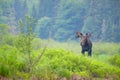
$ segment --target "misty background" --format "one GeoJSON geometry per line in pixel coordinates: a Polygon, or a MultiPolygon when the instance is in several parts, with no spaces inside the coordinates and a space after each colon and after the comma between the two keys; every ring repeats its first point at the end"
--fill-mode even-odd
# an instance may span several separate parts
{"type": "MultiPolygon", "coordinates": [[[[59,41],[62,41],[75,40],[75,32],[78,31],[82,32],[83,33],[91,33],[92,35],[92,40],[95,41],[101,41],[116,42],[120,42],[120,0],[0,0],[0,25],[5,27],[6,25],[10,32],[11,33],[15,35],[18,34],[19,30],[18,28],[19,26],[19,21],[21,20],[25,25],[26,16],[30,16],[33,22],[31,23],[32,29],[33,32],[37,34],[37,36],[43,39],[48,39],[49,35],[52,39],[59,41]]],[[[28,27],[24,27],[23,31],[25,34],[27,30],[25,29],[28,27]]],[[[5,31],[6,32],[0,35],[10,34],[5,31]]],[[[0,32],[4,31],[2,28],[1,26],[0,29],[1,27],[0,32]]]]}

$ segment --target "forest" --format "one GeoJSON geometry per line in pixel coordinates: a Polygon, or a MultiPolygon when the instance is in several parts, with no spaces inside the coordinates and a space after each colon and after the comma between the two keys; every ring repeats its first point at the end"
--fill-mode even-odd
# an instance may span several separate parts
{"type": "Polygon", "coordinates": [[[74,40],[74,34],[76,31],[80,31],[84,33],[86,33],[88,32],[92,34],[94,36],[92,37],[94,41],[103,41],[116,42],[120,42],[120,37],[119,39],[120,33],[120,0],[66,0],[68,1],[62,0],[34,0],[36,1],[30,0],[1,0],[0,3],[0,23],[3,24],[7,24],[10,26],[11,30],[12,33],[15,34],[19,31],[15,29],[19,28],[18,27],[18,21],[21,20],[22,20],[25,25],[25,20],[26,16],[30,16],[35,21],[32,23],[31,24],[33,28],[33,32],[35,32],[40,38],[47,39],[48,37],[49,32],[51,32],[51,38],[58,41],[63,41],[74,40]]]}
{"type": "Polygon", "coordinates": [[[0,80],[120,80],[120,0],[0,0],[0,80]],[[92,50],[92,54],[91,58],[86,52],[84,56],[81,53],[80,39],[75,38],[75,35],[78,31],[84,34],[89,33],[91,34],[91,40],[93,44],[92,50]]]}

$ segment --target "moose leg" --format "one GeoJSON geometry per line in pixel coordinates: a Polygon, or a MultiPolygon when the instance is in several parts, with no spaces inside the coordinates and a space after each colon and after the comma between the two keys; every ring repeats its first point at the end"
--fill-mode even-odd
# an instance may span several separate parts
{"type": "Polygon", "coordinates": [[[90,48],[88,51],[88,56],[92,56],[92,50],[90,48]]]}
{"type": "Polygon", "coordinates": [[[85,52],[85,47],[83,46],[81,46],[82,50],[81,52],[84,56],[85,52]]]}
{"type": "Polygon", "coordinates": [[[85,50],[82,49],[81,53],[84,55],[85,54],[85,50]]]}
{"type": "Polygon", "coordinates": [[[81,52],[84,56],[85,52],[83,49],[81,52]]]}

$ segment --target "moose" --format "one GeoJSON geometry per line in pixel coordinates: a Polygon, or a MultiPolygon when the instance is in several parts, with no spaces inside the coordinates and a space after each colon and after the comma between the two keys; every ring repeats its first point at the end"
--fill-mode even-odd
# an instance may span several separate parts
{"type": "Polygon", "coordinates": [[[86,51],[88,52],[88,56],[92,56],[92,43],[90,39],[91,35],[90,33],[86,33],[86,35],[84,35],[80,32],[76,32],[76,36],[74,37],[79,38],[80,36],[81,40],[80,44],[82,48],[82,49],[81,53],[84,54],[85,54],[85,50],[86,51]]]}

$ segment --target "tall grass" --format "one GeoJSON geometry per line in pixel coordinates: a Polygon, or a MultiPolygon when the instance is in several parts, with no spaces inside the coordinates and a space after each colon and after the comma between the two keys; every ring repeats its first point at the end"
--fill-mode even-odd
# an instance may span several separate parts
{"type": "MultiPolygon", "coordinates": [[[[93,48],[92,46],[93,56],[95,53],[95,55],[99,54],[97,55],[106,54],[113,54],[111,55],[115,54],[119,54],[118,53],[120,54],[120,43],[115,43],[101,42],[93,42],[93,48]]],[[[75,53],[80,53],[81,52],[81,48],[80,43],[79,41],[73,41],[61,42],[57,42],[51,39],[49,42],[48,47],[49,48],[55,48],[53,49],[57,48],[58,49],[59,48],[69,50],[75,53]]],[[[37,38],[32,42],[35,44],[33,44],[36,49],[41,49],[39,48],[43,47],[46,42],[46,40],[42,40],[38,38],[37,38]]]]}

